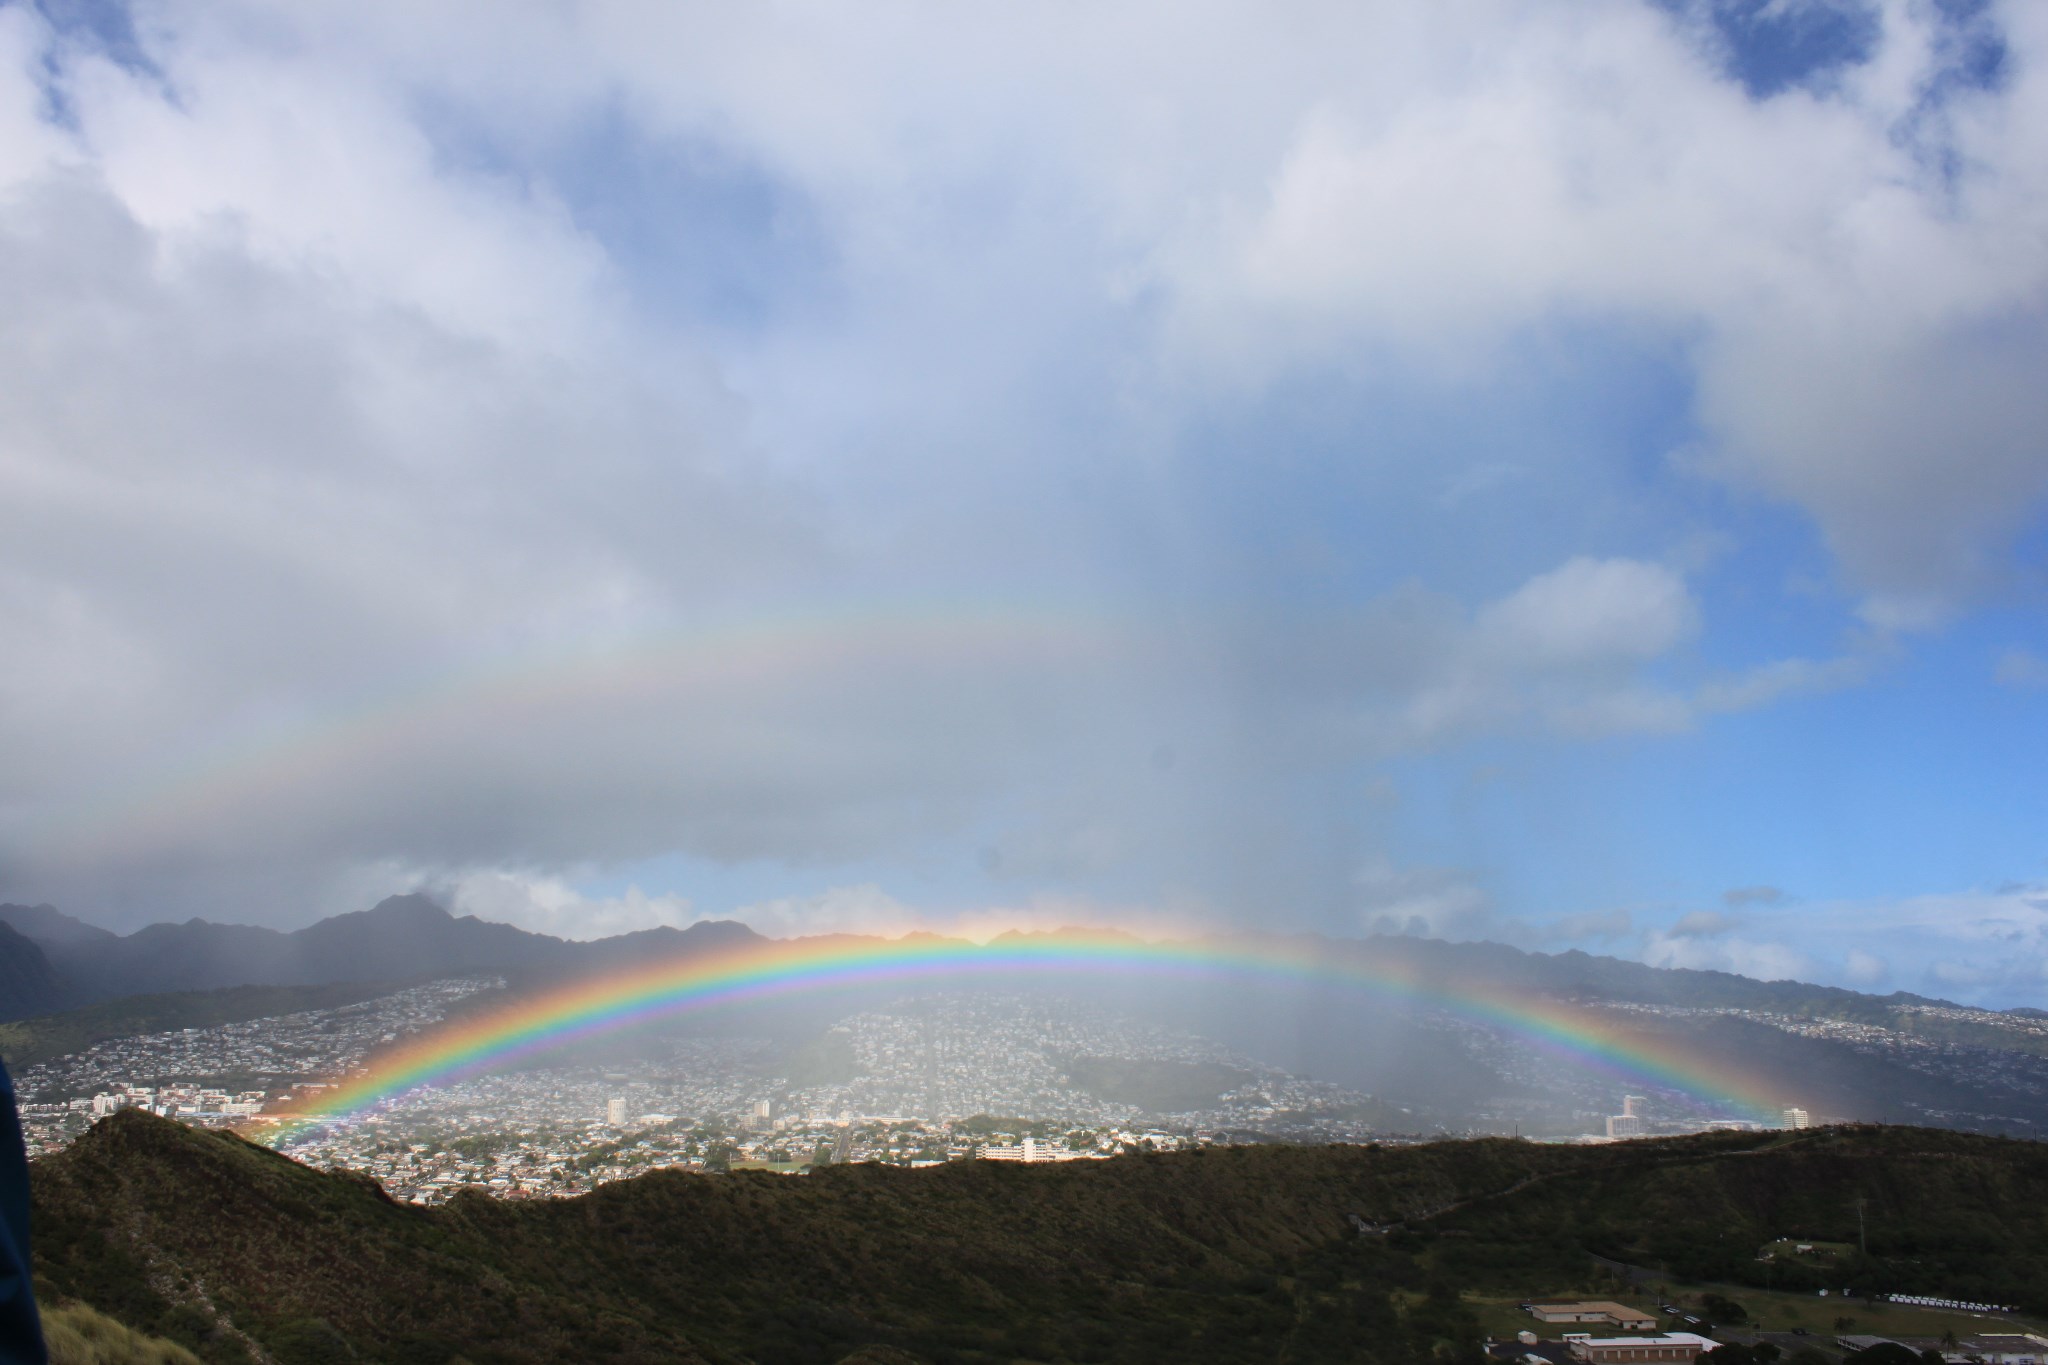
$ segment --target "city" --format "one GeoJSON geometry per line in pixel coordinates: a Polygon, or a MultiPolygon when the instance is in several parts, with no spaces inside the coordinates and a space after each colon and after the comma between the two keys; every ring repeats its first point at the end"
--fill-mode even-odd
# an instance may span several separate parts
{"type": "Polygon", "coordinates": [[[1517,1131],[1518,1115],[1569,1111],[1580,1142],[1687,1132],[1745,1122],[1709,1116],[1669,1095],[1626,1097],[1618,1130],[1612,1090],[1499,1034],[1446,1015],[1429,1024],[1516,1086],[1550,1095],[1543,1107],[1505,1101],[1451,1129],[1368,1095],[1281,1071],[1197,1037],[1145,1025],[1070,1000],[941,992],[850,1015],[799,1048],[748,1037],[662,1035],[605,1062],[550,1063],[453,1080],[386,1100],[366,1113],[301,1129],[279,1119],[362,1067],[379,1050],[443,1023],[462,1002],[505,987],[502,977],[442,979],[348,1006],[108,1041],[25,1068],[19,1080],[30,1152],[56,1151],[104,1116],[130,1106],[199,1126],[230,1127],[315,1166],[370,1174],[396,1199],[435,1204],[468,1187],[514,1198],[567,1196],[649,1170],[799,1172],[832,1163],[877,1161],[916,1167],[963,1159],[1055,1161],[1240,1142],[1407,1142],[1438,1135],[1517,1131]]]}

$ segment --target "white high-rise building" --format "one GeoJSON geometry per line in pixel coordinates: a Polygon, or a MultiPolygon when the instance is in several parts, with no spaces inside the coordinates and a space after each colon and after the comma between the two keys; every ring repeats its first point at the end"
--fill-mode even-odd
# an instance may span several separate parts
{"type": "Polygon", "coordinates": [[[1787,1107],[1782,1112],[1782,1128],[1787,1129],[1805,1129],[1811,1127],[1811,1117],[1807,1110],[1797,1107],[1787,1107]]]}
{"type": "Polygon", "coordinates": [[[615,1128],[623,1127],[627,1120],[627,1105],[624,1097],[612,1097],[606,1103],[606,1123],[615,1128]]]}
{"type": "Polygon", "coordinates": [[[1606,1136],[1610,1139],[1637,1138],[1645,1135],[1644,1119],[1638,1112],[1636,1106],[1644,1101],[1644,1097],[1624,1094],[1621,1114],[1608,1116],[1606,1120],[1606,1136]]]}

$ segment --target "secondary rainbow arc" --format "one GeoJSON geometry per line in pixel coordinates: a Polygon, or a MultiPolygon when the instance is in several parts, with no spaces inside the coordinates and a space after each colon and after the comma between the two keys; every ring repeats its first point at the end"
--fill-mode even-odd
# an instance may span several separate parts
{"type": "Polygon", "coordinates": [[[272,1131],[278,1142],[318,1125],[342,1121],[411,1091],[471,1076],[572,1042],[699,1010],[809,992],[924,981],[1073,978],[1194,979],[1355,989],[1383,999],[1433,1006],[1509,1032],[1526,1043],[1612,1075],[1622,1083],[1679,1091],[1753,1116],[1773,1112],[1787,1102],[1750,1074],[1669,1037],[1627,1030],[1609,1013],[1536,997],[1504,993],[1495,984],[1436,980],[1398,961],[1290,941],[1150,941],[1071,930],[1056,933],[1006,936],[986,945],[930,937],[773,941],[725,952],[631,968],[579,983],[423,1034],[376,1059],[364,1072],[342,1080],[272,1131]]]}
{"type": "Polygon", "coordinates": [[[894,668],[932,670],[980,666],[1044,667],[1055,661],[1103,660],[1130,646],[1139,633],[1134,624],[1079,607],[985,602],[910,602],[847,603],[833,609],[647,629],[619,640],[518,652],[415,678],[388,678],[362,692],[332,697],[312,714],[215,740],[50,813],[39,828],[46,843],[87,852],[106,839],[155,837],[220,815],[238,803],[318,780],[370,757],[400,753],[431,740],[438,727],[492,722],[511,726],[546,708],[687,689],[755,687],[832,673],[866,660],[887,659],[894,668]]]}

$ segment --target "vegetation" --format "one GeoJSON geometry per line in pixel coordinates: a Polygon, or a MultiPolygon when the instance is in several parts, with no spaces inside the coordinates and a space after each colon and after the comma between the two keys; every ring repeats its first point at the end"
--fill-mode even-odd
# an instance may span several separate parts
{"type": "Polygon", "coordinates": [[[1865,1283],[2048,1305],[2048,1147],[1929,1130],[1863,1129],[1721,1135],[1580,1149],[1495,1140],[1391,1148],[1251,1146],[1048,1166],[969,1162],[920,1171],[870,1165],[828,1166],[811,1175],[650,1173],[569,1201],[505,1202],[470,1193],[432,1211],[393,1203],[368,1179],[319,1173],[239,1140],[124,1111],[34,1169],[40,1279],[48,1292],[81,1299],[214,1362],[248,1361],[250,1340],[282,1365],[349,1360],[494,1365],[546,1360],[1007,1365],[1022,1362],[1460,1362],[1476,1360],[1484,1288],[1528,1295],[1589,1281],[1595,1253],[1688,1276],[1710,1269],[1730,1288],[1771,1269],[1754,1251],[1781,1234],[1838,1239],[1863,1199],[1871,1249],[1865,1283]],[[1391,1231],[1360,1235],[1353,1218],[1391,1231]]]}
{"type": "Polygon", "coordinates": [[[178,1344],[140,1333],[80,1302],[46,1307],[42,1317],[52,1365],[202,1365],[199,1358],[178,1344]]]}

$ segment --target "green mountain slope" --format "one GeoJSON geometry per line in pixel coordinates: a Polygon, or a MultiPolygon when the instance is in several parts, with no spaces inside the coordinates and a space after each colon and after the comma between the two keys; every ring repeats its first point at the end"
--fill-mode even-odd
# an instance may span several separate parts
{"type": "Polygon", "coordinates": [[[924,1171],[849,1165],[807,1176],[650,1174],[571,1201],[514,1203],[467,1195],[433,1211],[395,1204],[361,1177],[319,1173],[240,1141],[125,1112],[35,1168],[39,1272],[45,1288],[187,1345],[212,1362],[248,1359],[242,1333],[280,1361],[753,1361],[830,1364],[867,1348],[889,1348],[926,1362],[1385,1361],[1468,1358],[1478,1329],[1456,1291],[1549,1292],[1586,1280],[1590,1252],[1738,1279],[1770,1273],[1754,1249],[1779,1234],[1852,1241],[1862,1198],[1873,1260],[1851,1267],[1868,1287],[1976,1294],[2048,1310],[2048,1146],[1918,1129],[1836,1129],[1565,1148],[1498,1140],[1393,1148],[1235,1148],[1052,1167],[970,1162],[924,1171]],[[1390,1235],[1359,1236],[1351,1217],[1398,1226],[1390,1235]]]}

